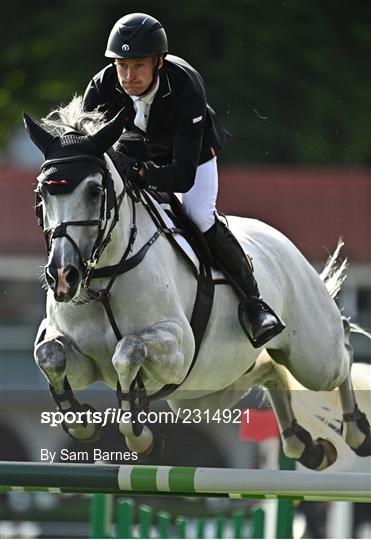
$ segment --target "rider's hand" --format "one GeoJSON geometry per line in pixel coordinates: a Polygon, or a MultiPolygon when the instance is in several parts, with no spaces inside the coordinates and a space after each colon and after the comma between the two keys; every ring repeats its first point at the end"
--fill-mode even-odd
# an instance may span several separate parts
{"type": "Polygon", "coordinates": [[[121,165],[124,171],[126,177],[128,181],[135,184],[142,189],[146,187],[146,181],[144,175],[144,171],[143,164],[139,161],[135,159],[130,157],[122,152],[120,152],[119,157],[121,165]]]}
{"type": "Polygon", "coordinates": [[[136,185],[141,189],[145,189],[147,187],[147,183],[144,174],[144,170],[141,164],[137,162],[133,167],[127,174],[126,176],[128,180],[136,185]]]}

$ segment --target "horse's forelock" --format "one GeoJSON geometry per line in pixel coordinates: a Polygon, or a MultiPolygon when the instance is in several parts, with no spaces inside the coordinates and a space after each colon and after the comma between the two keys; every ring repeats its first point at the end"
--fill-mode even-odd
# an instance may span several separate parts
{"type": "Polygon", "coordinates": [[[42,124],[48,132],[55,136],[60,136],[70,129],[91,135],[98,131],[105,124],[105,118],[104,113],[98,110],[88,111],[84,110],[82,97],[76,95],[66,106],[58,108],[52,111],[44,118],[42,118],[42,124]]]}

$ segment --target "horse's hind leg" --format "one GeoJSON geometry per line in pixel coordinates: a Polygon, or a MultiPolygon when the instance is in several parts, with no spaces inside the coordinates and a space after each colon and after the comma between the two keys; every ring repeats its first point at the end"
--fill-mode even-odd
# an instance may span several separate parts
{"type": "Polygon", "coordinates": [[[36,339],[34,355],[36,363],[48,381],[51,394],[60,412],[63,413],[71,412],[76,413],[82,413],[77,423],[62,422],[63,429],[73,438],[83,442],[91,442],[98,439],[101,434],[101,430],[99,425],[86,422],[86,413],[88,410],[95,411],[92,407],[86,404],[82,405],[78,402],[74,395],[67,377],[67,357],[70,361],[70,364],[77,368],[72,375],[74,384],[76,382],[78,386],[86,386],[93,382],[92,369],[86,358],[76,351],[71,348],[61,334],[58,333],[47,326],[47,322],[45,319],[41,325],[36,339]],[[85,384],[78,384],[78,379],[83,379],[85,384]],[[84,376],[88,376],[91,380],[87,380],[84,376]]]}
{"type": "Polygon", "coordinates": [[[332,443],[323,439],[319,439],[313,440],[309,432],[297,423],[292,409],[290,388],[285,368],[276,364],[265,350],[263,351],[250,375],[249,385],[254,384],[260,385],[266,388],[268,392],[279,423],[282,439],[284,452],[286,456],[297,460],[307,468],[315,470],[322,470],[333,464],[337,457],[336,449],[332,443]]]}
{"type": "MultiPolygon", "coordinates": [[[[342,429],[344,438],[346,442],[356,454],[362,457],[371,455],[371,442],[370,425],[364,413],[359,410],[356,401],[351,376],[349,370],[349,375],[339,387],[340,396],[343,413],[343,420],[342,429]]],[[[345,339],[345,350],[349,357],[351,366],[353,358],[353,352],[350,343],[350,326],[347,319],[343,318],[344,333],[345,339]]]]}

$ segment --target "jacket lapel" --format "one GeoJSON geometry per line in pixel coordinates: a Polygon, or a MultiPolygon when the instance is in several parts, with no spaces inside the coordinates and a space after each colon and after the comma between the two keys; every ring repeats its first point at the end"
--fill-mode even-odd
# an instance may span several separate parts
{"type": "Polygon", "coordinates": [[[170,82],[168,75],[165,70],[166,69],[161,69],[159,73],[160,81],[158,90],[156,94],[153,102],[151,106],[147,128],[147,134],[151,136],[151,133],[156,131],[156,128],[161,119],[166,113],[167,107],[168,109],[169,99],[172,95],[172,90],[170,82]]]}

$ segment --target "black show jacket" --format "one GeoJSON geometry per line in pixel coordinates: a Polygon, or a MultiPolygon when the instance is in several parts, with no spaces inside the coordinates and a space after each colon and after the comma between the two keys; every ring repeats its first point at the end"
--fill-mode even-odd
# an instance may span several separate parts
{"type": "Polygon", "coordinates": [[[169,55],[165,58],[163,67],[159,70],[159,86],[150,109],[146,134],[134,125],[135,112],[132,100],[120,86],[114,65],[110,64],[93,77],[84,94],[84,110],[92,111],[99,106],[106,114],[107,120],[112,119],[124,106],[127,111],[123,127],[130,131],[136,131],[145,136],[146,155],[148,160],[146,169],[146,179],[151,189],[170,192],[186,192],[193,186],[197,166],[211,159],[227,142],[229,134],[217,120],[214,112],[207,103],[204,83],[198,72],[182,59],[175,56],[169,55]]]}

